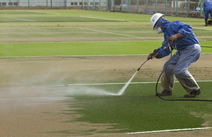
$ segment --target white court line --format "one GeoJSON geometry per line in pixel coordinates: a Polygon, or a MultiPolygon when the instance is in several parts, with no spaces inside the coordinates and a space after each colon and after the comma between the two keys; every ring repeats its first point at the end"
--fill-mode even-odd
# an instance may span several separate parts
{"type": "MultiPolygon", "coordinates": [[[[68,86],[88,86],[103,85],[122,85],[127,83],[125,81],[124,83],[122,82],[120,83],[82,83],[68,84],[68,86]]],[[[157,82],[132,82],[129,84],[154,84],[157,82]]],[[[212,80],[199,80],[196,82],[212,82],[212,80]]],[[[175,83],[179,83],[179,81],[175,81],[175,83]]]]}
{"type": "Polygon", "coordinates": [[[212,31],[212,28],[195,28],[193,29],[203,30],[212,31]]]}
{"type": "Polygon", "coordinates": [[[203,127],[201,128],[190,128],[178,129],[174,129],[160,130],[150,131],[136,132],[130,132],[126,134],[141,134],[156,133],[169,132],[184,131],[188,131],[199,130],[208,129],[212,128],[212,127],[203,127]]]}
{"type": "Polygon", "coordinates": [[[34,22],[34,20],[30,20],[21,18],[9,17],[6,18],[12,19],[24,21],[34,22]]]}
{"type": "MultiPolygon", "coordinates": [[[[70,84],[67,85],[71,86],[84,86],[95,85],[93,86],[98,85],[121,85],[126,84],[126,82],[124,83],[84,83],[70,84]]],[[[157,82],[132,82],[129,84],[144,84],[155,83],[157,82]]]]}
{"type": "Polygon", "coordinates": [[[103,18],[91,17],[79,16],[78,17],[86,18],[97,19],[108,20],[115,21],[119,21],[126,22],[126,20],[122,20],[112,19],[103,18]]]}
{"type": "Polygon", "coordinates": [[[42,13],[46,14],[59,15],[60,15],[60,13],[56,13],[46,12],[41,12],[35,11],[31,12],[33,11],[29,11],[27,12],[34,13],[39,13],[44,14],[42,13]]]}
{"type": "Polygon", "coordinates": [[[96,32],[100,32],[105,33],[118,35],[123,36],[135,38],[140,39],[142,39],[142,37],[138,37],[136,36],[124,34],[111,32],[101,30],[91,29],[86,28],[82,27],[78,27],[81,29],[92,31],[96,32]]]}
{"type": "MultiPolygon", "coordinates": [[[[125,81],[124,83],[122,82],[118,83],[73,83],[67,84],[53,85],[49,85],[49,86],[53,87],[57,87],[72,86],[94,86],[109,85],[123,85],[127,83],[125,81]]],[[[157,82],[132,82],[129,84],[154,84],[157,82]]],[[[212,82],[212,80],[199,80],[196,82],[212,82]]],[[[177,81],[175,81],[175,83],[180,83],[177,81]]],[[[9,83],[8,85],[10,85],[9,83]]],[[[12,83],[11,85],[13,85],[12,83]]]]}

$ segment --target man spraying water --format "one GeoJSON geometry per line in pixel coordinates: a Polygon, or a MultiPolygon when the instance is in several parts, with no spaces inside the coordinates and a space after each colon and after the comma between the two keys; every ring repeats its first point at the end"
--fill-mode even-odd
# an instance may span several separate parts
{"type": "Polygon", "coordinates": [[[164,40],[162,45],[163,46],[148,55],[147,60],[151,59],[155,57],[158,59],[162,58],[169,55],[173,49],[177,50],[177,51],[164,65],[164,71],[161,78],[161,86],[163,91],[161,93],[157,93],[157,96],[168,96],[172,95],[172,91],[174,86],[174,76],[175,76],[183,87],[187,92],[188,93],[183,96],[187,98],[195,97],[195,96],[200,94],[200,88],[199,86],[191,74],[189,73],[188,68],[199,59],[201,53],[201,49],[199,41],[193,32],[193,30],[191,26],[183,23],[179,21],[170,22],[165,18],[164,14],[159,13],[155,13],[151,18],[150,21],[154,30],[157,30],[158,34],[164,33],[164,40]],[[170,44],[171,42],[170,48],[167,48],[168,46],[167,40],[170,44]]]}

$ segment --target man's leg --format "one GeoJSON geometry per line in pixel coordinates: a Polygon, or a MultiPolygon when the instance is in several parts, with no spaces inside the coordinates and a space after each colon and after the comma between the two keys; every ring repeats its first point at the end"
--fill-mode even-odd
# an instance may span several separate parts
{"type": "Polygon", "coordinates": [[[209,25],[208,24],[208,16],[209,12],[207,11],[205,11],[205,17],[204,15],[205,22],[205,26],[209,25]]]}
{"type": "Polygon", "coordinates": [[[185,78],[180,78],[176,76],[177,79],[183,87],[188,93],[191,93],[192,91],[200,89],[199,85],[197,83],[192,75],[188,72],[187,73],[187,74],[185,78]]]}
{"type": "Polygon", "coordinates": [[[207,25],[212,25],[212,9],[210,12],[210,19],[208,21],[207,25]]]}
{"type": "Polygon", "coordinates": [[[206,18],[205,21],[205,26],[208,26],[208,23],[206,18]]]}
{"type": "Polygon", "coordinates": [[[172,57],[171,59],[167,61],[164,65],[164,71],[161,77],[161,87],[163,91],[164,92],[158,93],[158,96],[163,96],[172,95],[172,91],[174,86],[174,69],[177,62],[179,58],[179,55],[177,51],[172,57]]]}
{"type": "Polygon", "coordinates": [[[181,50],[181,55],[179,60],[174,70],[174,73],[176,77],[180,83],[183,87],[188,93],[189,94],[195,91],[200,90],[200,88],[199,86],[191,74],[189,73],[188,68],[195,62],[199,59],[200,55],[201,49],[199,45],[193,45],[195,46],[190,46],[185,49],[182,52],[181,50]]]}
{"type": "MultiPolygon", "coordinates": [[[[173,64],[169,64],[165,69],[161,77],[161,86],[162,90],[165,90],[172,91],[174,86],[174,73],[173,69],[174,71],[174,67],[175,65],[173,64]]],[[[166,62],[164,66],[165,67],[168,62],[166,62]]]]}

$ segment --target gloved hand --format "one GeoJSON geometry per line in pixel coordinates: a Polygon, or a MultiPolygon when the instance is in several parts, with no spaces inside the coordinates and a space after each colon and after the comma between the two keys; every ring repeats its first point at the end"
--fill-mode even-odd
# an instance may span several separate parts
{"type": "Polygon", "coordinates": [[[147,60],[154,58],[153,57],[153,53],[151,53],[147,56],[147,60]]]}
{"type": "Polygon", "coordinates": [[[155,57],[159,56],[160,55],[158,51],[160,50],[158,49],[156,50],[154,50],[154,52],[149,54],[147,57],[147,60],[152,59],[155,57]]]}

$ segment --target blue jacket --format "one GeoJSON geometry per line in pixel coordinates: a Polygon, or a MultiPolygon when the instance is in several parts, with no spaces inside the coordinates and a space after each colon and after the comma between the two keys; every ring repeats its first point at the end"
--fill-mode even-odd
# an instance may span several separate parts
{"type": "Polygon", "coordinates": [[[203,5],[203,8],[204,12],[209,11],[211,11],[212,9],[212,0],[206,0],[203,5]]]}
{"type": "Polygon", "coordinates": [[[179,21],[169,22],[168,20],[164,19],[163,23],[161,24],[163,33],[164,33],[164,40],[162,44],[163,46],[159,49],[160,57],[156,57],[159,58],[161,58],[170,54],[171,51],[165,47],[169,46],[168,45],[168,41],[166,44],[166,41],[173,35],[177,33],[179,33],[183,34],[183,38],[179,38],[176,40],[176,44],[171,43],[171,48],[174,49],[178,50],[182,50],[187,46],[195,44],[199,44],[199,41],[193,32],[193,30],[191,26],[183,23],[179,21]]]}

